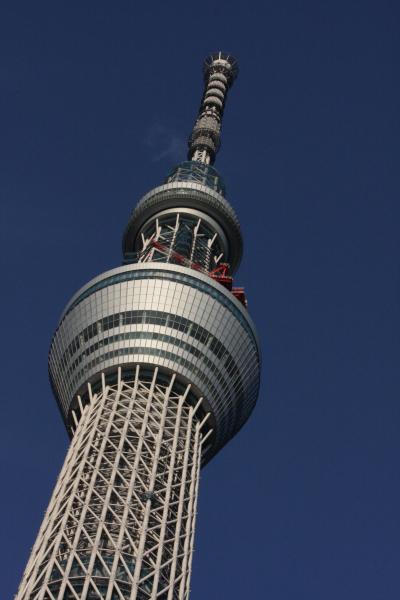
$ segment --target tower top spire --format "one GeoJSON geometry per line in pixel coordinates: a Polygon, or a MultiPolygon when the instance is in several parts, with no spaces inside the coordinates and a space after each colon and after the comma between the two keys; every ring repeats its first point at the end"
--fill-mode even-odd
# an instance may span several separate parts
{"type": "Polygon", "coordinates": [[[226,53],[220,51],[207,57],[204,62],[203,69],[205,87],[197,119],[188,142],[189,148],[188,159],[206,164],[213,164],[220,145],[221,124],[227,93],[238,74],[238,63],[234,57],[226,53]]]}

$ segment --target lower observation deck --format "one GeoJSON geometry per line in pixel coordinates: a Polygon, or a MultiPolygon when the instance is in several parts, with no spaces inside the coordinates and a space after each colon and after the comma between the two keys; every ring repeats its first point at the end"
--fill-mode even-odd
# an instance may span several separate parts
{"type": "Polygon", "coordinates": [[[72,432],[74,424],[72,411],[78,407],[78,396],[86,397],[89,383],[93,386],[100,385],[101,372],[113,376],[118,367],[128,370],[137,364],[150,367],[158,366],[161,372],[175,373],[182,384],[191,383],[191,391],[196,398],[204,397],[203,406],[211,413],[209,421],[213,431],[208,459],[233,436],[248,418],[256,402],[259,386],[260,352],[254,327],[244,307],[229,291],[206,275],[188,268],[171,264],[143,263],[115,268],[96,277],[75,294],[63,313],[50,349],[49,366],[52,384],[68,430],[72,432]]]}

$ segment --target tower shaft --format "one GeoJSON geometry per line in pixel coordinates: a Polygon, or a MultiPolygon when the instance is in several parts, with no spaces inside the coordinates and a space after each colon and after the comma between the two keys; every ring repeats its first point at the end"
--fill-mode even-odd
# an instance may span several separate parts
{"type": "Polygon", "coordinates": [[[104,386],[86,406],[76,431],[17,595],[17,600],[65,600],[88,599],[116,600],[128,598],[132,600],[147,599],[182,600],[188,597],[201,449],[205,437],[202,428],[204,421],[199,415],[200,399],[193,405],[186,402],[190,386],[176,390],[175,376],[159,381],[157,368],[143,376],[138,365],[133,381],[122,379],[120,369],[115,386],[104,386]]]}
{"type": "Polygon", "coordinates": [[[50,381],[72,442],[15,600],[188,600],[200,466],[208,462],[245,424],[255,405],[259,389],[260,351],[255,328],[249,316],[244,288],[233,286],[233,277],[242,259],[242,238],[238,218],[225,196],[225,184],[212,164],[220,142],[221,123],[227,91],[237,75],[237,64],[231,55],[219,52],[206,59],[204,67],[205,89],[200,109],[189,144],[189,159],[175,166],[163,184],[151,190],[138,203],[129,220],[123,238],[124,265],[100,274],[77,291],[65,308],[52,340],[49,356],[50,381]]]}

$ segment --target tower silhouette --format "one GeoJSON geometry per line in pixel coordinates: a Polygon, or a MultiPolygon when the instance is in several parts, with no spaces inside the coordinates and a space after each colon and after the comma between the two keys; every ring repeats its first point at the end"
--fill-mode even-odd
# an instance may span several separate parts
{"type": "Polygon", "coordinates": [[[232,278],[241,261],[242,239],[238,219],[225,197],[225,186],[213,163],[220,144],[221,121],[228,90],[238,74],[237,63],[232,56],[218,51],[204,62],[205,87],[198,116],[189,141],[188,159],[173,169],[163,185],[154,188],[140,200],[129,220],[123,239],[124,265],[98,275],[75,294],[63,312],[51,344],[49,362],[51,384],[72,441],[16,596],[17,600],[169,600],[188,599],[200,469],[237,433],[248,418],[255,404],[259,389],[260,355],[256,333],[248,313],[244,288],[234,287],[232,278]]]}

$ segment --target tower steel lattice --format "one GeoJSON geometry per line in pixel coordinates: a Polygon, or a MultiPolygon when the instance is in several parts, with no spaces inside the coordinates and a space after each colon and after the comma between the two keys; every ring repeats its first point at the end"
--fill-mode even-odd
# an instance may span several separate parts
{"type": "Polygon", "coordinates": [[[123,239],[124,264],[93,279],[73,296],[61,317],[50,348],[49,369],[53,390],[72,441],[16,596],[17,600],[181,600],[188,599],[200,469],[246,422],[255,404],[259,389],[260,355],[255,329],[248,314],[244,289],[233,286],[233,274],[239,265],[242,252],[242,239],[238,219],[225,197],[225,184],[212,164],[219,147],[222,116],[227,92],[237,75],[237,62],[230,55],[220,52],[209,56],[204,63],[205,88],[198,116],[189,143],[188,160],[174,168],[163,185],[155,188],[142,198],[130,217],[123,239]]]}

